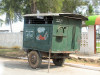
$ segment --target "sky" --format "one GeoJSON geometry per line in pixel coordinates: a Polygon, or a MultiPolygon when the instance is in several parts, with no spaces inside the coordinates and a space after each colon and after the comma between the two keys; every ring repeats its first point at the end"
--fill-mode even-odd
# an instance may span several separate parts
{"type": "MultiPolygon", "coordinates": [[[[24,22],[22,21],[23,22],[19,21],[17,22],[12,24],[12,31],[15,32],[19,32],[23,30],[23,28],[24,22]]],[[[10,26],[5,24],[4,22],[1,28],[0,26],[0,30],[10,30],[10,26]]],[[[0,19],[5,20],[5,17],[7,16],[3,15],[1,17],[0,15],[0,19]]]]}

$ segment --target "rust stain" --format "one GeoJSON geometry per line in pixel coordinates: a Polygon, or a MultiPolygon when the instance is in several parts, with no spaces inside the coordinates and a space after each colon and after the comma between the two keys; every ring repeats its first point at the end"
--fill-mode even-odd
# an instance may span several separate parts
{"type": "Polygon", "coordinates": [[[52,53],[78,53],[77,49],[76,51],[58,51],[52,53]]]}

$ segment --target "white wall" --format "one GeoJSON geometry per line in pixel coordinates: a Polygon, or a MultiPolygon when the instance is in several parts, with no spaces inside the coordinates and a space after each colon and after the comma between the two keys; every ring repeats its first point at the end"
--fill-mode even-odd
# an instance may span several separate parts
{"type": "MultiPolygon", "coordinates": [[[[10,48],[19,47],[21,49],[22,49],[23,43],[23,33],[21,32],[17,32],[19,33],[0,33],[0,47],[6,48],[10,48]]],[[[88,32],[82,32],[81,36],[82,36],[80,49],[80,53],[83,54],[94,54],[94,26],[89,26],[88,28],[88,32]]]]}
{"type": "Polygon", "coordinates": [[[88,50],[89,48],[88,53],[90,54],[94,54],[94,25],[90,26],[89,25],[88,34],[88,50]]]}
{"type": "Polygon", "coordinates": [[[88,33],[86,32],[82,32],[81,35],[81,39],[80,52],[82,54],[87,54],[88,48],[88,33]]]}
{"type": "Polygon", "coordinates": [[[21,50],[22,48],[23,43],[22,45],[23,41],[22,43],[23,40],[23,33],[21,32],[17,33],[0,33],[0,47],[3,48],[14,48],[19,47],[21,50]]]}
{"type": "Polygon", "coordinates": [[[89,55],[94,54],[94,25],[90,25],[92,26],[88,26],[88,32],[82,32],[81,37],[82,39],[81,40],[80,53],[83,54],[88,54],[89,55]]]}

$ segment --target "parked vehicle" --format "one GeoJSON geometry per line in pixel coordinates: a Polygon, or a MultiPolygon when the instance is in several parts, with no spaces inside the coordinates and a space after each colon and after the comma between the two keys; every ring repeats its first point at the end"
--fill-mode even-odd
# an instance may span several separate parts
{"type": "Polygon", "coordinates": [[[49,58],[49,53],[50,55],[50,59],[52,59],[54,64],[58,66],[62,66],[64,64],[65,58],[67,58],[68,57],[70,53],[75,53],[79,50],[80,46],[81,34],[81,30],[82,20],[88,20],[85,17],[80,15],[68,13],[43,13],[39,14],[28,14],[24,15],[24,25],[23,42],[23,46],[24,50],[28,53],[28,60],[31,67],[34,68],[40,67],[42,60],[42,59],[46,59],[49,58]]]}

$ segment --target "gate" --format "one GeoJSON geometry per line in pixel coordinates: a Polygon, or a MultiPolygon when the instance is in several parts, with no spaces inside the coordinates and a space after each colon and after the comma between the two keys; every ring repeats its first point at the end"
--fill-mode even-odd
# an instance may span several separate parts
{"type": "Polygon", "coordinates": [[[96,53],[100,53],[100,25],[96,25],[96,53]]]}

